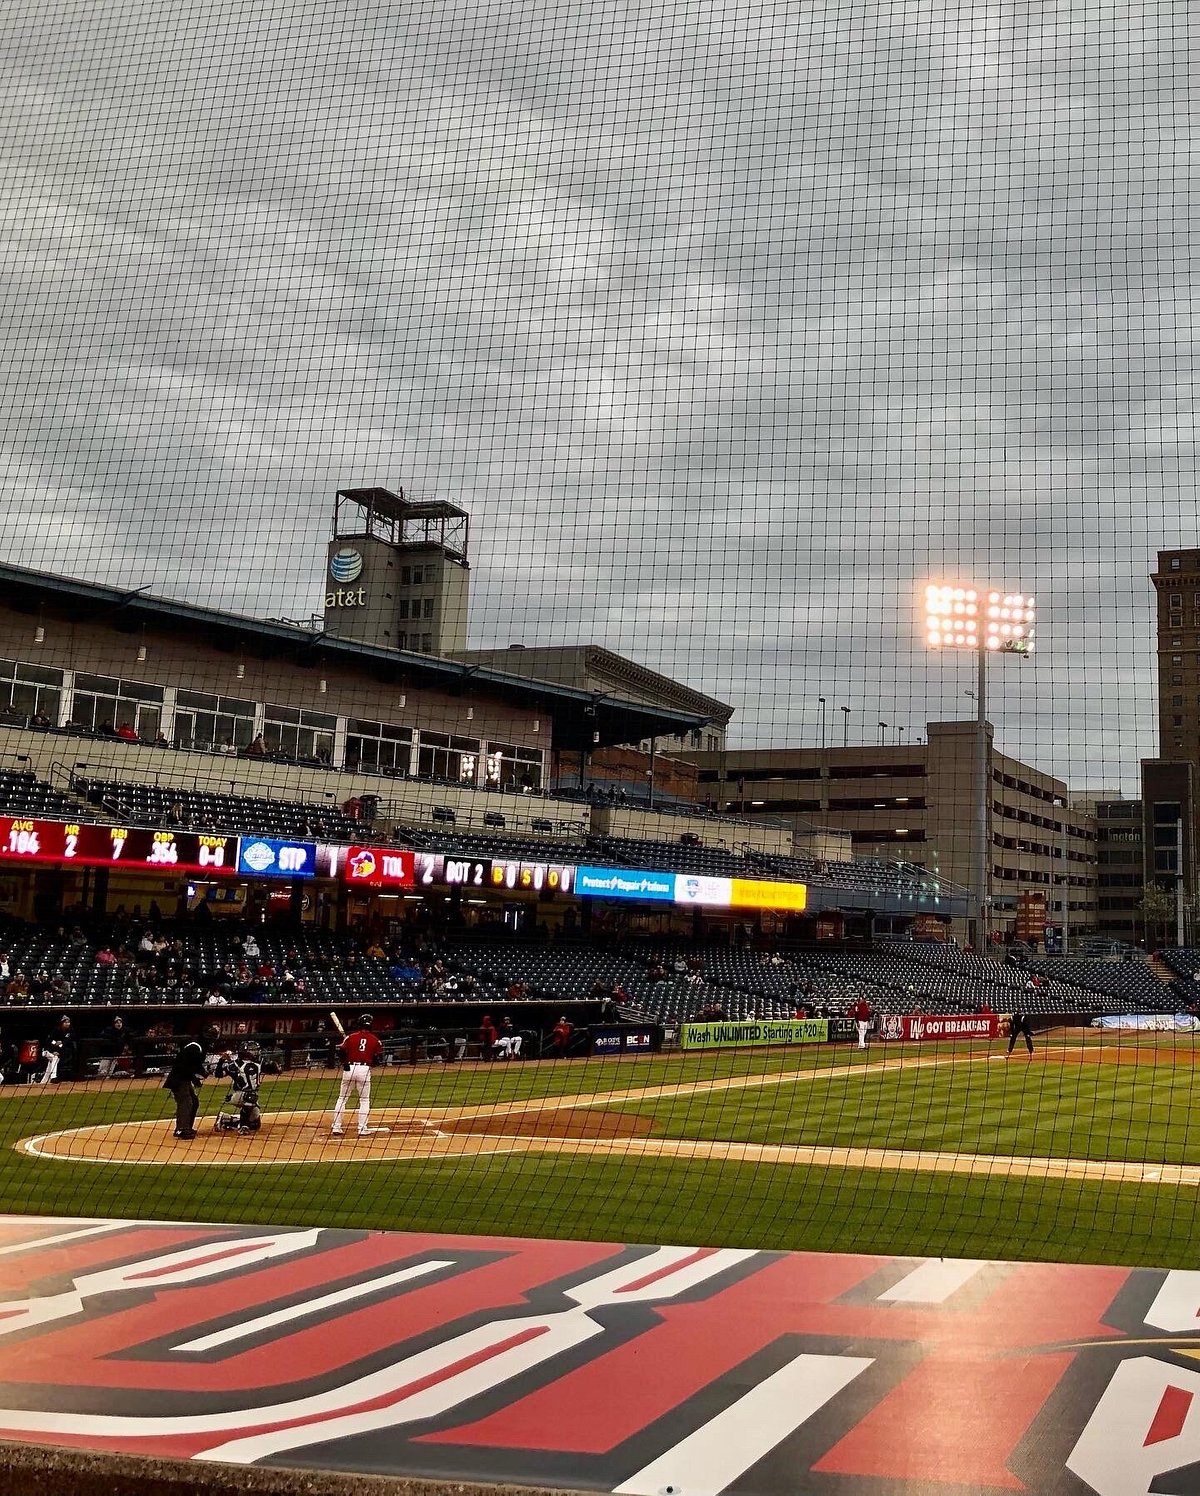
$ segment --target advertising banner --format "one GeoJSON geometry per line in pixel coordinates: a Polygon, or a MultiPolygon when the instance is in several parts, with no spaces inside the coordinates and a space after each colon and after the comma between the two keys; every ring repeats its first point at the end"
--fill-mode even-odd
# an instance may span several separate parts
{"type": "Polygon", "coordinates": [[[668,873],[580,866],[576,874],[576,890],[579,895],[612,899],[627,899],[672,902],[674,897],[676,875],[668,873]]]}
{"type": "Polygon", "coordinates": [[[591,1044],[591,1053],[595,1055],[649,1053],[655,1048],[654,1030],[648,1027],[598,1027],[590,1030],[591,1044]]]}
{"type": "Polygon", "coordinates": [[[680,1045],[686,1049],[696,1049],[783,1044],[825,1043],[828,1039],[829,1023],[827,1019],[791,1019],[778,1021],[759,1020],[682,1023],[680,1027],[680,1045]]]}
{"type": "Polygon", "coordinates": [[[923,1042],[933,1040],[962,1039],[990,1039],[999,1036],[1000,1016],[995,1014],[971,1015],[912,1015],[886,1014],[878,1018],[878,1034],[881,1039],[923,1042]]]}
{"type": "Polygon", "coordinates": [[[679,874],[674,879],[674,899],[675,903],[722,908],[730,908],[732,900],[732,880],[728,878],[685,874],[679,874]]]}
{"type": "Polygon", "coordinates": [[[312,878],[316,870],[316,844],[307,842],[295,842],[266,837],[239,837],[238,872],[248,876],[294,878],[312,878]]]}
{"type": "Polygon", "coordinates": [[[347,883],[368,886],[386,886],[412,889],[415,885],[415,861],[413,852],[374,847],[351,846],[347,850],[344,865],[344,875],[347,883]]]}
{"type": "Polygon", "coordinates": [[[802,912],[807,908],[807,888],[805,884],[762,880],[751,880],[734,878],[732,882],[731,907],[738,908],[769,909],[802,912]]]}

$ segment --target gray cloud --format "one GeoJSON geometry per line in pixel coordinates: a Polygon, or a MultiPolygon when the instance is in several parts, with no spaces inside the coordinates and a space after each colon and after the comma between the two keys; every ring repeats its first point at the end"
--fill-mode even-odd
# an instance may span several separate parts
{"type": "Polygon", "coordinates": [[[1137,758],[1155,748],[1149,570],[1156,547],[1196,535],[1189,12],[1182,0],[1087,9],[1058,0],[1003,6],[669,4],[356,5],[287,0],[267,11],[247,0],[11,0],[0,15],[3,296],[0,301],[0,544],[18,561],[276,615],[315,605],[330,499],[339,484],[379,480],[455,497],[473,513],[476,643],[594,638],[735,702],[742,741],[776,744],[814,736],[820,695],[851,706],[861,734],[970,710],[968,662],[926,658],[915,636],[915,591],[931,573],[1018,584],[1043,598],[1040,656],[993,672],[1002,745],[1086,784],[1135,784],[1137,758]]]}

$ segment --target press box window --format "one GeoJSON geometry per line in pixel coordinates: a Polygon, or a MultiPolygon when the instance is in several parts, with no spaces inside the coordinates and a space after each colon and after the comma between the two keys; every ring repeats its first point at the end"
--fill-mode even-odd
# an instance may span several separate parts
{"type": "Polygon", "coordinates": [[[390,774],[403,774],[408,772],[411,758],[412,730],[397,724],[391,724],[351,718],[348,725],[345,767],[390,774]]]}
{"type": "Polygon", "coordinates": [[[163,696],[163,687],[139,682],[82,673],[76,674],[71,710],[73,723],[88,730],[107,732],[127,725],[135,730],[139,738],[153,740],[160,731],[163,696]]]}
{"type": "Polygon", "coordinates": [[[485,781],[488,787],[521,791],[541,789],[542,784],[543,763],[541,750],[525,748],[519,745],[488,743],[485,761],[485,781]]]}
{"type": "Polygon", "coordinates": [[[266,705],[263,735],[269,749],[293,758],[315,760],[327,764],[332,762],[336,716],[273,705],[266,705]]]}
{"type": "Polygon", "coordinates": [[[444,779],[459,783],[474,785],[478,782],[479,759],[481,744],[479,740],[433,733],[420,733],[418,749],[418,772],[423,777],[444,779]]]}
{"type": "Polygon", "coordinates": [[[58,725],[62,694],[63,671],[0,659],[0,709],[27,718],[43,716],[54,726],[58,725]]]}
{"type": "Polygon", "coordinates": [[[253,701],[181,690],[177,692],[174,725],[175,742],[180,746],[204,749],[243,748],[253,741],[256,705],[253,701]]]}

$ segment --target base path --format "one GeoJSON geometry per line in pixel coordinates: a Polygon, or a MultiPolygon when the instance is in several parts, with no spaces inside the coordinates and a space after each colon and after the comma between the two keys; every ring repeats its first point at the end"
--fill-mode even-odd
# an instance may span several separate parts
{"type": "Polygon", "coordinates": [[[1199,1274],[1113,1268],[405,1234],[0,1216],[0,1440],[210,1462],[431,1477],[442,1488],[480,1481],[648,1496],[671,1490],[692,1496],[900,1496],[1067,1492],[1117,1496],[1196,1489],[1199,1274]]]}
{"type": "Polygon", "coordinates": [[[961,1054],[890,1060],[611,1090],[604,1092],[455,1107],[387,1108],[372,1111],[378,1129],[361,1138],[351,1129],[342,1137],[331,1136],[329,1114],[323,1111],[267,1113],[260,1132],[249,1135],[215,1131],[207,1118],[193,1141],[174,1139],[170,1121],[121,1122],[66,1130],[21,1140],[15,1147],[33,1156],[86,1163],[133,1165],[277,1166],[422,1159],[477,1158],[526,1152],[730,1162],[759,1166],[894,1170],[989,1177],[1013,1177],[1200,1187],[1200,1167],[1143,1160],[1089,1159],[809,1144],[767,1144],[724,1139],[700,1140],[661,1135],[652,1114],[621,1110],[621,1105],[684,1099],[723,1091],[761,1089],[788,1084],[820,1084],[870,1073],[988,1063],[996,1054],[961,1054]]]}

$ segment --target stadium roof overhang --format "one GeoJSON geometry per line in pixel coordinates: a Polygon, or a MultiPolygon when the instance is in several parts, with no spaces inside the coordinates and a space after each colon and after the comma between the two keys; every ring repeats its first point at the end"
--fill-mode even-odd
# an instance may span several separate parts
{"type": "Polygon", "coordinates": [[[283,621],[259,619],[150,595],[143,589],[125,590],[0,563],[0,586],[7,609],[33,616],[45,611],[78,624],[103,624],[133,633],[143,629],[201,639],[209,646],[265,660],[285,658],[301,664],[348,668],[391,685],[443,691],[458,695],[476,693],[519,707],[545,712],[553,724],[552,742],[557,750],[587,751],[599,746],[632,743],[655,736],[672,736],[702,729],[710,719],[692,713],[660,709],[608,695],[512,675],[446,658],[386,649],[339,638],[283,621]]]}

